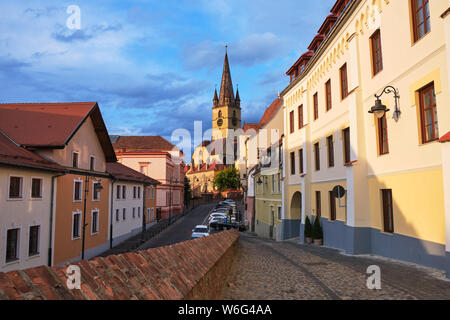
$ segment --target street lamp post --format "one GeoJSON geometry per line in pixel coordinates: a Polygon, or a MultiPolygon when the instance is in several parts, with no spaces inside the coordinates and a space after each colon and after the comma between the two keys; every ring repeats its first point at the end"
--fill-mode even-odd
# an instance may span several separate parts
{"type": "MultiPolygon", "coordinates": [[[[86,228],[88,224],[86,222],[86,201],[89,188],[90,177],[86,175],[85,180],[84,199],[83,220],[83,224],[82,245],[82,250],[81,259],[84,260],[85,254],[85,238],[86,228]]],[[[94,188],[93,192],[95,193],[100,191],[104,188],[103,187],[99,181],[97,180],[95,184],[94,183],[94,188]]]]}

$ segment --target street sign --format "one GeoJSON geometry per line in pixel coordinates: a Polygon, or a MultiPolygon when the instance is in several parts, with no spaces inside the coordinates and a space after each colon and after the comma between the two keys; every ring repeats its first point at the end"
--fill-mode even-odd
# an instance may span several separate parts
{"type": "Polygon", "coordinates": [[[343,187],[339,185],[333,188],[333,193],[335,197],[339,199],[343,198],[346,192],[344,188],[345,187],[343,187]]]}

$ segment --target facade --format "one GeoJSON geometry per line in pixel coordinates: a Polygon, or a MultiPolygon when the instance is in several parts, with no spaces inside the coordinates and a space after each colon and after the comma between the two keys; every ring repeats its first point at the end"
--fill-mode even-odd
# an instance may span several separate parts
{"type": "Polygon", "coordinates": [[[450,130],[450,109],[446,107],[449,103],[450,23],[447,1],[427,1],[419,2],[406,0],[398,1],[338,0],[308,49],[287,73],[292,83],[283,91],[284,105],[286,189],[285,207],[287,220],[302,220],[298,234],[303,242],[305,216],[320,217],[323,227],[325,245],[342,249],[351,254],[371,253],[449,270],[450,224],[448,209],[447,140],[444,134],[450,130]],[[340,185],[347,191],[343,198],[337,199],[332,189],[340,185]],[[387,112],[372,109],[373,105],[387,105],[387,112]],[[378,103],[373,95],[381,96],[378,103]]]}
{"type": "Polygon", "coordinates": [[[1,209],[0,224],[0,271],[5,272],[13,270],[19,270],[48,264],[49,250],[52,246],[51,241],[52,222],[51,218],[54,214],[52,205],[52,199],[55,193],[54,181],[56,176],[60,175],[65,169],[55,163],[45,159],[30,151],[18,146],[0,131],[0,205],[1,209]]]}
{"type": "Polygon", "coordinates": [[[156,202],[150,200],[155,199],[155,187],[159,182],[134,170],[116,162],[117,163],[107,163],[107,172],[112,176],[111,187],[111,196],[110,217],[109,221],[110,223],[109,242],[111,248],[117,245],[131,237],[145,230],[146,226],[156,220],[155,213],[156,202]]]}
{"type": "Polygon", "coordinates": [[[189,169],[186,174],[187,178],[189,179],[192,190],[193,196],[201,196],[202,194],[213,193],[214,191],[214,184],[213,184],[215,176],[222,170],[226,167],[222,164],[218,164],[215,162],[211,164],[193,165],[189,166],[189,169]]]}
{"type": "Polygon", "coordinates": [[[116,138],[113,144],[118,160],[118,162],[145,175],[153,178],[160,182],[156,189],[156,204],[158,211],[161,211],[161,218],[168,218],[173,214],[178,214],[183,212],[184,208],[184,165],[183,154],[181,150],[160,136],[141,136],[137,137],[129,136],[121,136],[116,138]]]}
{"type": "MultiPolygon", "coordinates": [[[[252,175],[254,190],[249,192],[251,195],[254,191],[254,205],[255,215],[254,232],[260,236],[278,240],[283,240],[283,192],[284,188],[283,175],[281,163],[282,158],[281,153],[283,147],[281,141],[284,133],[282,99],[278,97],[266,110],[258,125],[258,130],[256,135],[250,137],[249,147],[255,145],[254,140],[258,140],[258,158],[259,162],[257,168],[252,175]]],[[[250,203],[250,211],[252,206],[250,203]]]]}
{"type": "Polygon", "coordinates": [[[49,265],[58,264],[78,260],[83,258],[88,259],[99,254],[107,249],[108,230],[109,188],[109,176],[106,170],[106,162],[115,162],[116,158],[97,103],[96,102],[83,103],[27,104],[5,104],[0,106],[0,129],[15,143],[64,168],[64,173],[57,177],[54,182],[56,190],[53,201],[52,217],[53,231],[51,235],[49,253],[49,265]],[[100,184],[103,189],[96,189],[100,184]]]}

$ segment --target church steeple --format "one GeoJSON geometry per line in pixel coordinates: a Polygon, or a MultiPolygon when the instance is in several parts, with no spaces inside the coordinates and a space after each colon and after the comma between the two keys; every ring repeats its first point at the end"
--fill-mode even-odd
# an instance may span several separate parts
{"type": "Polygon", "coordinates": [[[220,91],[219,100],[219,106],[223,106],[227,105],[230,106],[234,105],[235,102],[234,93],[229,65],[227,53],[226,51],[225,57],[223,71],[220,91]]]}
{"type": "Polygon", "coordinates": [[[214,107],[217,107],[218,105],[219,100],[218,98],[217,89],[216,87],[214,95],[213,102],[214,107]]]}

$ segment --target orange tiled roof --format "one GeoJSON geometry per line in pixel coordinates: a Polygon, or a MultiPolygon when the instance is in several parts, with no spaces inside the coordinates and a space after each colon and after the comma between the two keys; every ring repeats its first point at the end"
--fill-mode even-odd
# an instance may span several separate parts
{"type": "Polygon", "coordinates": [[[95,127],[97,135],[104,151],[107,161],[116,161],[115,155],[104,123],[97,102],[78,102],[76,103],[22,103],[0,104],[0,130],[2,131],[15,142],[21,146],[39,148],[63,148],[77,131],[88,117],[91,117],[95,127]]]}
{"type": "Polygon", "coordinates": [[[152,151],[171,151],[174,149],[179,150],[177,147],[162,137],[160,136],[119,136],[113,144],[115,150],[125,149],[127,151],[131,150],[152,151]]]}
{"type": "Polygon", "coordinates": [[[443,143],[448,142],[450,142],[450,131],[448,132],[439,139],[439,142],[443,143]]]}
{"type": "Polygon", "coordinates": [[[88,261],[84,260],[78,261],[71,264],[79,267],[82,281],[81,288],[72,290],[67,287],[68,278],[66,272],[67,265],[59,267],[41,266],[20,271],[13,271],[5,273],[0,272],[0,298],[6,300],[152,300],[213,299],[220,299],[219,292],[215,290],[206,290],[206,294],[200,297],[193,294],[198,285],[214,267],[218,262],[233,246],[239,238],[239,233],[235,230],[229,230],[206,237],[180,243],[170,246],[155,248],[147,250],[95,258],[88,261]]]}
{"type": "Polygon", "coordinates": [[[28,167],[47,170],[56,171],[64,171],[63,167],[53,162],[43,158],[36,154],[28,150],[13,143],[10,139],[0,132],[0,163],[5,164],[28,167]]]}
{"type": "Polygon", "coordinates": [[[266,124],[271,120],[278,110],[282,104],[282,100],[281,98],[277,98],[277,99],[273,101],[271,105],[267,108],[261,119],[259,123],[259,128],[260,128],[266,124]]]}
{"type": "Polygon", "coordinates": [[[134,181],[151,184],[155,185],[160,183],[160,182],[145,175],[128,167],[117,162],[112,163],[106,163],[106,170],[110,175],[119,180],[134,181]]]}

